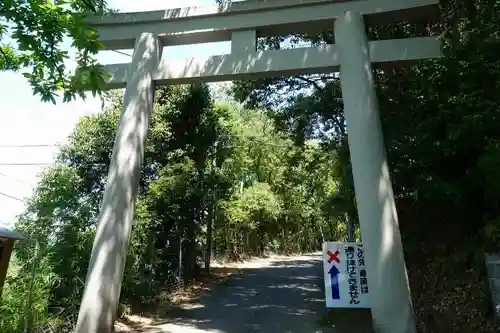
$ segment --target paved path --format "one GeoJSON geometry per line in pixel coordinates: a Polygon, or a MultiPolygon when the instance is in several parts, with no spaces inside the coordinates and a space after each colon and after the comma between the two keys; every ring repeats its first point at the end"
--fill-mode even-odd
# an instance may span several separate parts
{"type": "Polygon", "coordinates": [[[322,280],[321,256],[317,254],[297,257],[284,257],[258,261],[245,266],[241,274],[237,274],[228,282],[216,287],[210,294],[204,296],[195,304],[190,305],[174,318],[147,333],[201,333],[205,332],[228,333],[252,333],[256,332],[277,333],[333,333],[338,331],[320,326],[319,322],[325,313],[323,292],[321,288],[322,280]]]}

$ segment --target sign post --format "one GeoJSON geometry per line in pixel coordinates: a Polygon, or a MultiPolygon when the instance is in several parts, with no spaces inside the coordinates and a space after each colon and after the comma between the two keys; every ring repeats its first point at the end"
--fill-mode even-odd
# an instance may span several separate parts
{"type": "Polygon", "coordinates": [[[325,242],[323,245],[323,258],[326,308],[370,308],[371,304],[369,294],[369,288],[366,270],[363,244],[356,242],[325,242]]]}

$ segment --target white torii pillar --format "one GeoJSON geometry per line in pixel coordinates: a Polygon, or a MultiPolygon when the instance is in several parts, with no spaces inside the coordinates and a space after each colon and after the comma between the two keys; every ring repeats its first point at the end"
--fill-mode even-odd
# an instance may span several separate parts
{"type": "Polygon", "coordinates": [[[92,250],[85,287],[78,317],[75,333],[113,333],[113,323],[116,317],[128,244],[131,236],[135,207],[147,135],[151,117],[155,88],[153,80],[153,73],[156,69],[161,56],[161,45],[154,33],[142,33],[136,40],[124,97],[124,106],[116,136],[108,174],[108,178],[99,214],[96,234],[92,250]]]}
{"type": "Polygon", "coordinates": [[[416,333],[416,327],[397,216],[393,191],[391,183],[375,89],[367,37],[362,16],[354,11],[346,11],[343,16],[336,19],[334,28],[336,45],[339,45],[340,67],[340,76],[344,105],[357,206],[362,238],[365,248],[367,271],[370,291],[372,316],[375,333],[416,333]]]}

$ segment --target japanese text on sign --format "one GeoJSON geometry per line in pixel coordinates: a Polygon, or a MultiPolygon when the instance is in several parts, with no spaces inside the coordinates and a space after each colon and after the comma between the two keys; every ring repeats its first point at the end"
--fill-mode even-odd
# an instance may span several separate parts
{"type": "Polygon", "coordinates": [[[355,249],[351,246],[347,246],[345,250],[347,261],[347,267],[348,279],[349,289],[350,303],[355,305],[359,304],[359,298],[358,300],[359,294],[358,288],[357,273],[355,255],[355,249]]]}
{"type": "Polygon", "coordinates": [[[361,243],[327,242],[323,244],[323,248],[326,306],[331,307],[347,308],[351,307],[356,308],[370,308],[369,295],[368,280],[365,262],[365,251],[361,243]]]}
{"type": "Polygon", "coordinates": [[[368,292],[368,283],[366,270],[365,265],[364,253],[362,245],[360,245],[357,250],[358,250],[357,254],[359,269],[360,281],[361,293],[363,294],[367,294],[368,292]]]}

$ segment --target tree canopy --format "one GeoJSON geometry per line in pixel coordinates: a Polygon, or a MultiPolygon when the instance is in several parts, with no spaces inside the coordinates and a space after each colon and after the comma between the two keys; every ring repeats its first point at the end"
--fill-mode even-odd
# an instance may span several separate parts
{"type": "MultiPolygon", "coordinates": [[[[243,108],[236,103],[214,103],[207,87],[203,85],[171,86],[158,89],[142,175],[133,236],[128,254],[122,293],[122,303],[152,302],[161,291],[170,290],[189,282],[200,273],[199,261],[204,253],[211,257],[239,260],[247,256],[275,252],[298,252],[318,249],[325,235],[343,236],[346,232],[340,215],[329,216],[328,200],[337,193],[338,174],[331,166],[337,163],[334,155],[322,150],[318,142],[307,142],[305,148],[298,147],[275,127],[273,120],[263,110],[243,108]]],[[[65,323],[71,322],[77,312],[85,278],[101,198],[103,194],[114,137],[122,106],[122,96],[119,92],[110,99],[109,107],[93,116],[82,118],[60,153],[55,165],[45,171],[16,228],[33,241],[20,245],[16,253],[19,270],[8,279],[6,301],[0,305],[1,323],[14,333],[19,326],[18,299],[26,299],[28,291],[22,286],[32,278],[28,273],[35,264],[37,273],[31,293],[37,297],[32,300],[33,328],[52,324],[61,318],[53,314],[54,309],[64,309],[65,323]]]]}
{"type": "MultiPolygon", "coordinates": [[[[420,62],[414,66],[389,70],[381,68],[374,71],[386,145],[409,272],[410,281],[421,332],[490,332],[494,330],[487,318],[488,287],[481,282],[484,275],[484,253],[500,251],[499,197],[496,184],[499,178],[497,169],[500,136],[496,127],[500,104],[498,89],[500,63],[494,55],[500,43],[498,32],[500,2],[495,0],[478,0],[465,2],[444,0],[440,4],[441,17],[438,21],[413,23],[403,22],[372,27],[368,32],[371,39],[401,38],[412,35],[441,34],[443,56],[439,59],[420,62]],[[460,291],[470,296],[461,298],[460,291]],[[432,322],[426,318],[441,318],[432,322]],[[443,304],[435,308],[429,304],[443,304]]],[[[261,79],[250,82],[237,82],[233,88],[234,96],[250,105],[268,109],[280,128],[300,142],[313,139],[321,140],[323,147],[337,151],[340,162],[343,186],[338,198],[345,198],[343,209],[355,216],[347,143],[339,79],[330,75],[302,77],[261,79]],[[313,89],[312,95],[305,89],[313,89]]],[[[319,42],[330,43],[334,40],[330,31],[317,35],[293,35],[284,43],[276,38],[259,39],[259,48],[282,48],[298,42],[314,44],[319,42]]]]}
{"type": "Polygon", "coordinates": [[[102,0],[79,0],[57,1],[33,0],[24,1],[18,0],[3,0],[0,4],[0,71],[21,71],[32,87],[34,94],[39,95],[43,101],[50,101],[54,103],[56,95],[61,93],[64,101],[70,101],[78,96],[85,98],[84,92],[88,90],[95,94],[101,91],[104,83],[105,74],[102,67],[97,62],[95,56],[101,48],[96,32],[88,27],[84,20],[88,13],[103,13],[106,9],[106,2],[102,0]],[[71,69],[69,48],[76,50],[76,69],[71,69]]]}

